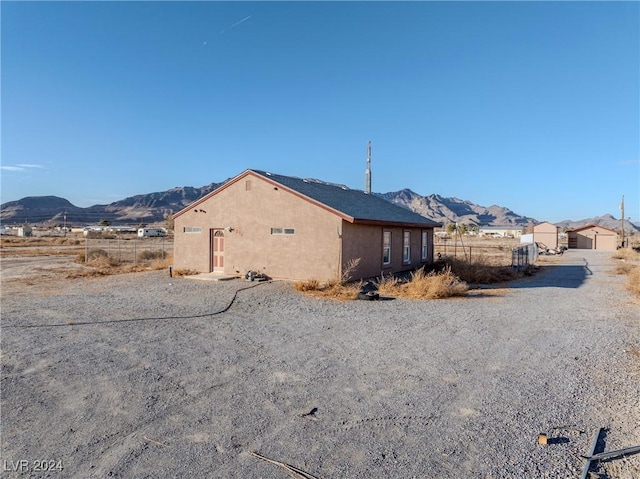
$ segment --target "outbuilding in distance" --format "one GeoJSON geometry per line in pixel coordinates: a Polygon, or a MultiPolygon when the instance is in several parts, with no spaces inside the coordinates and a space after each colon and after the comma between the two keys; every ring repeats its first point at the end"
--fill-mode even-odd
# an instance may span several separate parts
{"type": "Polygon", "coordinates": [[[540,243],[549,249],[557,249],[559,242],[559,227],[549,222],[542,222],[533,226],[533,242],[540,243]]]}
{"type": "Polygon", "coordinates": [[[618,242],[618,233],[614,230],[595,224],[589,224],[587,225],[572,229],[567,231],[568,237],[568,245],[569,249],[582,249],[609,250],[616,251],[618,242]]]}
{"type": "Polygon", "coordinates": [[[317,180],[304,179],[248,169],[174,215],[174,268],[231,275],[241,275],[253,271],[275,278],[297,280],[315,279],[325,281],[342,277],[347,269],[351,270],[350,279],[362,279],[414,269],[433,262],[433,229],[442,225],[372,194],[317,180]]]}

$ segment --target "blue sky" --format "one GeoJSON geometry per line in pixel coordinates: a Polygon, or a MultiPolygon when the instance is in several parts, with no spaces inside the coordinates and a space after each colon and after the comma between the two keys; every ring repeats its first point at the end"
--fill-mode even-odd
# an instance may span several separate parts
{"type": "Polygon", "coordinates": [[[200,186],[225,180],[251,167],[293,176],[316,178],[363,190],[367,140],[372,140],[373,190],[381,193],[408,188],[422,195],[436,194],[464,199],[485,206],[497,204],[542,221],[575,220],[610,213],[619,218],[619,198],[625,194],[625,216],[640,222],[640,2],[5,2],[1,2],[1,91],[2,95],[1,202],[29,196],[57,195],[84,207],[180,186],[200,186]]]}

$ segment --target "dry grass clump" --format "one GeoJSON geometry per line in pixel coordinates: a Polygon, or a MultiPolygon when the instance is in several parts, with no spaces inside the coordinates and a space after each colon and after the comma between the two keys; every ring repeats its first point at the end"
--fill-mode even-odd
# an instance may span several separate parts
{"type": "MultiPolygon", "coordinates": [[[[396,277],[384,278],[377,284],[379,295],[388,296],[399,298],[418,299],[438,299],[465,295],[468,289],[467,285],[453,274],[451,269],[447,268],[443,271],[437,272],[427,272],[423,269],[413,272],[408,280],[404,281],[396,277]]],[[[361,281],[349,283],[337,281],[331,281],[324,283],[314,279],[306,281],[299,281],[294,284],[294,289],[313,296],[339,300],[352,300],[357,298],[363,283],[361,281]]]]}
{"type": "Polygon", "coordinates": [[[147,261],[160,259],[164,259],[168,256],[166,252],[160,249],[156,250],[149,250],[143,251],[138,254],[138,261],[147,261]]]}
{"type": "Polygon", "coordinates": [[[381,282],[378,290],[380,294],[411,299],[439,299],[466,295],[468,288],[467,284],[459,279],[452,271],[450,267],[446,267],[445,269],[439,272],[432,271],[427,273],[424,268],[422,268],[412,273],[409,281],[403,282],[397,279],[394,279],[381,282]]]}
{"type": "MultiPolygon", "coordinates": [[[[452,258],[430,265],[428,270],[424,267],[414,272],[408,277],[403,278],[395,276],[381,278],[377,285],[379,295],[413,299],[433,299],[446,298],[466,295],[469,288],[467,284],[494,284],[510,281],[518,277],[518,273],[510,266],[505,266],[503,262],[496,258],[477,256],[472,264],[461,259],[452,258]]],[[[301,281],[295,283],[294,288],[298,291],[316,296],[340,299],[356,299],[362,283],[349,283],[343,278],[334,282],[322,283],[317,280],[301,281]]]]}
{"type": "Polygon", "coordinates": [[[321,289],[321,282],[316,279],[312,279],[305,281],[298,281],[294,283],[294,289],[298,291],[303,292],[317,291],[321,289]]]}
{"type": "Polygon", "coordinates": [[[349,300],[356,299],[361,283],[348,283],[335,280],[323,283],[316,279],[312,279],[310,280],[294,282],[294,290],[313,296],[338,300],[349,300]]]}
{"type": "Polygon", "coordinates": [[[614,253],[612,257],[621,261],[616,266],[615,273],[627,276],[626,288],[636,297],[640,298],[640,252],[634,248],[620,248],[614,253]]]}
{"type": "MultiPolygon", "coordinates": [[[[199,274],[199,272],[194,270],[186,269],[172,269],[172,275],[175,276],[187,276],[199,274]]],[[[169,266],[171,265],[167,265],[167,267],[169,266]]]]}
{"type": "Polygon", "coordinates": [[[92,248],[85,252],[80,253],[76,258],[76,262],[81,263],[98,268],[111,267],[118,266],[118,261],[114,258],[109,256],[108,252],[102,249],[96,248],[92,248]]]}
{"type": "Polygon", "coordinates": [[[615,251],[612,256],[615,259],[623,260],[640,261],[640,251],[636,251],[636,249],[632,248],[624,247],[626,248],[620,248],[615,251]]]}
{"type": "Polygon", "coordinates": [[[301,292],[317,297],[322,297],[339,300],[345,300],[356,299],[362,282],[351,282],[351,278],[358,267],[360,262],[360,258],[350,259],[344,266],[342,273],[339,278],[329,281],[323,283],[316,279],[294,282],[294,290],[301,292]]]}
{"type": "Polygon", "coordinates": [[[622,262],[616,264],[614,272],[617,274],[622,275],[627,275],[631,273],[635,268],[637,266],[632,263],[626,262],[622,262]]]}
{"type": "Polygon", "coordinates": [[[636,265],[626,274],[628,274],[626,287],[635,297],[640,298],[640,265],[636,265]]]}
{"type": "Polygon", "coordinates": [[[465,295],[468,290],[468,285],[452,272],[451,268],[447,267],[442,272],[432,272],[426,273],[423,268],[413,273],[410,281],[405,285],[406,297],[418,299],[438,299],[465,295]]]}

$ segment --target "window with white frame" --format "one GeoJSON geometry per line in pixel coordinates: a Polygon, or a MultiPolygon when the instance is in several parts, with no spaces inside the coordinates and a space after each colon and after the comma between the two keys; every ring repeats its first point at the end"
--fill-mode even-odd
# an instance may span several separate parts
{"type": "Polygon", "coordinates": [[[383,264],[386,265],[390,264],[391,260],[391,231],[384,231],[383,234],[383,264]]]}
{"type": "Polygon", "coordinates": [[[421,233],[421,258],[424,262],[428,259],[428,232],[424,229],[421,233]]]}
{"type": "Polygon", "coordinates": [[[410,247],[411,237],[411,232],[409,231],[404,231],[403,240],[403,262],[404,264],[408,264],[410,263],[411,255],[410,247]]]}
{"type": "Polygon", "coordinates": [[[271,234],[274,235],[290,235],[295,234],[295,229],[293,228],[271,228],[271,234]]]}
{"type": "Polygon", "coordinates": [[[200,233],[202,232],[202,228],[200,227],[184,227],[183,230],[184,233],[200,233]]]}

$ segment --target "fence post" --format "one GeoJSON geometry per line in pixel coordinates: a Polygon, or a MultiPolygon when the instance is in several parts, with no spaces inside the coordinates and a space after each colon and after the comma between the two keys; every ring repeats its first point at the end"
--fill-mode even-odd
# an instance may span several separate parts
{"type": "Polygon", "coordinates": [[[137,240],[134,240],[133,249],[134,262],[134,266],[137,265],[137,240]]]}
{"type": "Polygon", "coordinates": [[[89,258],[88,257],[88,247],[89,237],[85,238],[85,263],[87,263],[89,258]]]}

